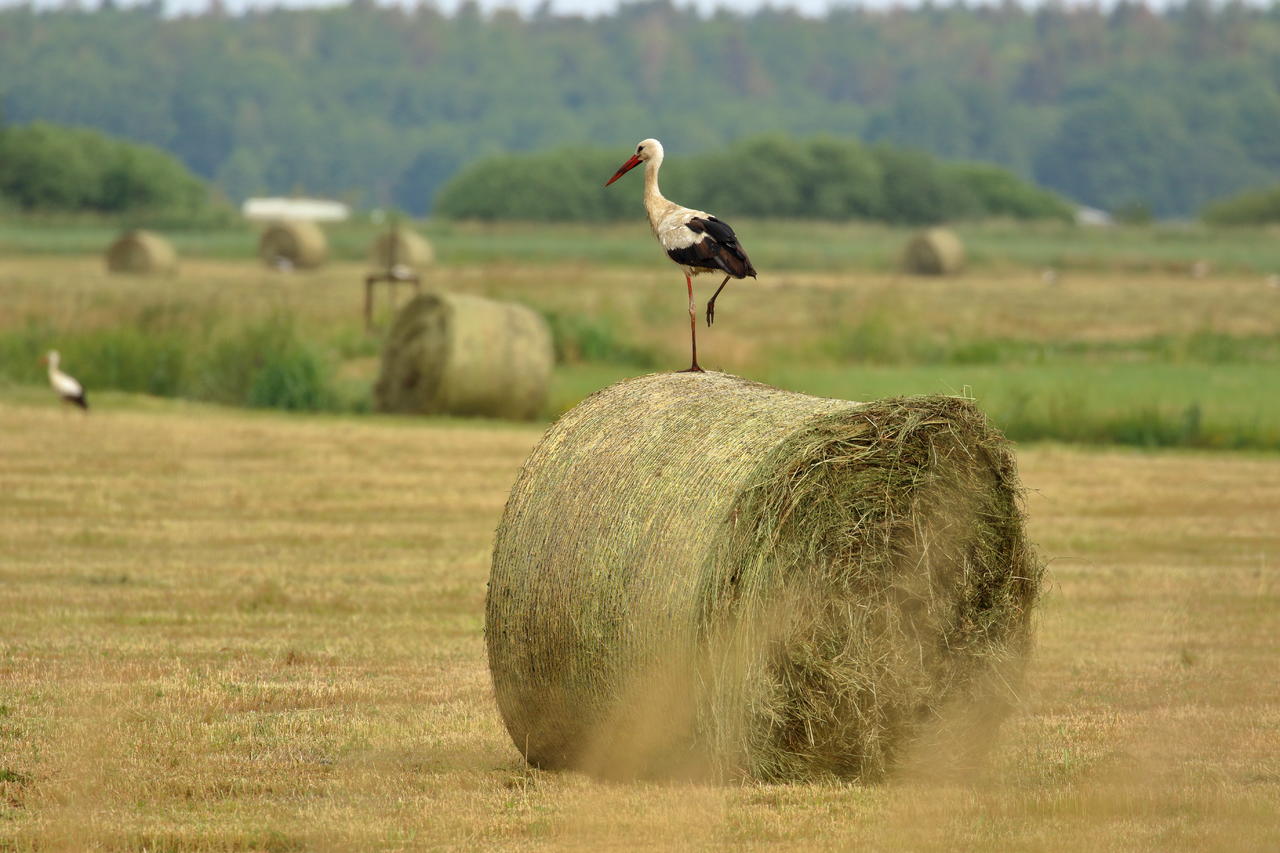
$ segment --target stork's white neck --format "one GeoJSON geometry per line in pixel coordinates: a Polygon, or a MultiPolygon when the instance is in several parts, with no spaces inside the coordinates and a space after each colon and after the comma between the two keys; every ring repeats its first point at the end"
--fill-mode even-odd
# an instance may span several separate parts
{"type": "Polygon", "coordinates": [[[670,204],[660,191],[658,183],[658,174],[663,158],[661,151],[658,154],[646,162],[644,174],[644,191],[643,200],[651,225],[656,231],[657,223],[670,204]]]}

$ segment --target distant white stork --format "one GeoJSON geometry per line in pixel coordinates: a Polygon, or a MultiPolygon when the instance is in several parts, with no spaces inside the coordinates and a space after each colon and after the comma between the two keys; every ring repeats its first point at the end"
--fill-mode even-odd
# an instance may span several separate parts
{"type": "Polygon", "coordinates": [[[688,290],[692,353],[692,365],[685,372],[703,372],[697,361],[696,336],[696,309],[693,295],[692,276],[707,272],[725,274],[724,279],[707,304],[706,315],[708,327],[713,323],[715,300],[730,278],[742,279],[748,276],[755,277],[756,271],[730,225],[703,211],[686,208],[667,200],[658,189],[658,174],[664,155],[663,145],[657,140],[650,138],[639,143],[635,152],[604,185],[609,185],[640,163],[645,163],[643,200],[652,230],[668,257],[684,271],[688,290]]]}
{"type": "Polygon", "coordinates": [[[83,387],[77,380],[59,369],[60,353],[56,350],[51,350],[40,360],[47,365],[48,377],[50,384],[55,391],[64,401],[78,406],[87,411],[89,407],[83,387]]]}

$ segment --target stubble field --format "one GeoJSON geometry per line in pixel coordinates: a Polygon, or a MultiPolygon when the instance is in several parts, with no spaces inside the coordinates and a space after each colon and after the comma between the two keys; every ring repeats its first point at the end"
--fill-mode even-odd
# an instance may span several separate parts
{"type": "Polygon", "coordinates": [[[1018,715],[1004,727],[987,771],[961,780],[932,773],[928,755],[914,757],[912,772],[887,785],[706,786],[605,783],[527,768],[506,736],[490,695],[481,622],[491,536],[511,481],[540,428],[455,422],[264,414],[103,393],[92,417],[59,409],[34,390],[8,392],[0,402],[0,806],[0,848],[220,850],[757,846],[890,849],[1265,850],[1280,847],[1280,680],[1280,461],[1272,456],[1080,450],[1041,444],[1020,451],[1034,537],[1049,560],[1051,584],[1038,616],[1038,645],[1018,715]]]}

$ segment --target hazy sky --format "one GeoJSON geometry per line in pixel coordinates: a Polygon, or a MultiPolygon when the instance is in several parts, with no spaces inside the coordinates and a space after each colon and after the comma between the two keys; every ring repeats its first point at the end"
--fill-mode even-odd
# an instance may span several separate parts
{"type": "MultiPolygon", "coordinates": [[[[918,6],[922,0],[674,0],[678,6],[692,5],[705,12],[721,7],[750,12],[768,4],[776,8],[793,8],[807,14],[820,14],[832,6],[847,6],[854,5],[873,8],[885,8],[895,6],[918,6]]],[[[225,7],[232,11],[240,11],[246,8],[303,7],[344,4],[345,0],[224,0],[225,7]]],[[[552,0],[552,7],[556,12],[567,13],[596,14],[613,10],[619,5],[619,0],[552,0]]],[[[477,0],[482,8],[513,7],[527,12],[538,6],[541,0],[477,0]]],[[[203,9],[208,5],[208,0],[167,0],[168,9],[178,13],[203,9]]],[[[62,6],[66,0],[34,0],[34,5],[44,8],[62,6]]],[[[462,0],[436,0],[437,6],[446,11],[452,11],[462,0]]],[[[1165,7],[1171,0],[1148,0],[1148,5],[1154,8],[1165,7]]],[[[86,7],[94,7],[101,0],[79,0],[86,7]]],[[[1083,5],[1086,0],[1067,0],[1066,5],[1083,5]]],[[[1041,0],[1020,0],[1026,5],[1038,5],[1041,0]]],[[[0,6],[13,4],[16,0],[0,0],[0,6]]],[[[130,5],[134,0],[119,0],[120,5],[130,5]]],[[[969,5],[975,5],[985,0],[967,0],[969,5]]],[[[1102,6],[1114,5],[1110,0],[1103,0],[1102,6]]],[[[416,0],[404,0],[404,5],[413,5],[416,0]]],[[[945,6],[950,0],[934,0],[945,6]]],[[[378,0],[388,4],[394,0],[378,0]]]]}

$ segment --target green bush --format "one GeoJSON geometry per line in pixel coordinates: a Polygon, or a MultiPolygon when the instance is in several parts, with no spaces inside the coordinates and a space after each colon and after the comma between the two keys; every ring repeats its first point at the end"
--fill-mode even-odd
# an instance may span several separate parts
{"type": "Polygon", "coordinates": [[[976,163],[957,163],[946,166],[949,177],[965,188],[986,217],[1005,217],[1023,220],[1055,220],[1069,222],[1074,221],[1074,207],[1054,193],[1023,180],[1007,170],[990,164],[976,163]]]}
{"type": "Polygon", "coordinates": [[[249,407],[305,411],[321,411],[335,408],[336,396],[328,385],[325,367],[316,355],[301,345],[294,345],[271,355],[254,374],[245,402],[249,407]]]}
{"type": "MultiPolygon", "coordinates": [[[[842,220],[871,220],[915,224],[984,217],[1071,220],[1071,208],[1056,196],[992,165],[942,163],[926,153],[883,147],[867,148],[855,139],[823,137],[800,141],[776,134],[749,138],[719,151],[666,160],[661,178],[666,196],[729,216],[842,220]]],[[[611,221],[635,217],[637,188],[605,190],[602,185],[628,153],[624,151],[563,149],[535,154],[496,156],[473,164],[442,188],[434,209],[442,216],[460,219],[535,221],[611,221]]]]}
{"type": "Polygon", "coordinates": [[[88,129],[64,127],[44,122],[34,122],[27,125],[0,129],[0,193],[19,209],[30,212],[88,212],[158,216],[170,219],[207,216],[213,208],[208,188],[175,159],[157,148],[122,141],[88,129]]]}
{"type": "Polygon", "coordinates": [[[621,153],[566,148],[534,154],[496,156],[478,162],[465,169],[442,189],[436,201],[436,211],[444,216],[461,219],[536,221],[611,221],[635,214],[635,195],[622,192],[603,192],[603,185],[625,158],[621,153]]]}
{"type": "Polygon", "coordinates": [[[1207,223],[1215,225],[1257,225],[1275,223],[1280,223],[1280,185],[1272,188],[1250,191],[1211,203],[1204,208],[1200,217],[1207,223]]]}

